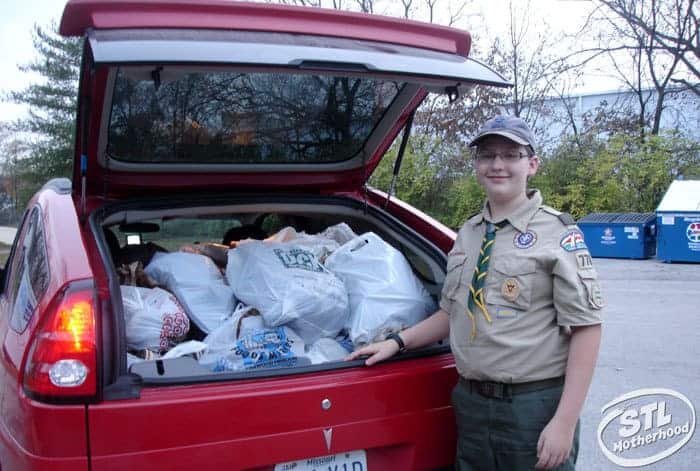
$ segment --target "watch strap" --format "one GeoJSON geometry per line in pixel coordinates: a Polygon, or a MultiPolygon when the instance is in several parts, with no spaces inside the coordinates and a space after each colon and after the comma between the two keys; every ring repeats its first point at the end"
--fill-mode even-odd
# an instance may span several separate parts
{"type": "Polygon", "coordinates": [[[399,348],[399,353],[403,353],[407,350],[405,344],[403,340],[400,336],[399,333],[390,333],[386,338],[386,340],[392,340],[396,342],[398,344],[399,348]]]}

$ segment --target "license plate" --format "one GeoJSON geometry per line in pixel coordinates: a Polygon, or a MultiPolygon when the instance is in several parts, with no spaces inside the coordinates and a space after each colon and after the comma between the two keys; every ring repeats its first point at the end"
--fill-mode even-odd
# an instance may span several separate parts
{"type": "Polygon", "coordinates": [[[299,460],[275,465],[274,471],[367,471],[366,454],[364,450],[355,450],[357,451],[346,452],[330,455],[299,460]]]}

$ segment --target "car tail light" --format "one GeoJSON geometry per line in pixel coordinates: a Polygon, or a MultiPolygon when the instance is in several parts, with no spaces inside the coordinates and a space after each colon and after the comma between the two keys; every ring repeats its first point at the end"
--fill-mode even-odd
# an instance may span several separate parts
{"type": "Polygon", "coordinates": [[[96,328],[95,297],[92,283],[80,282],[70,286],[56,296],[35,332],[24,369],[24,387],[27,394],[38,399],[56,400],[84,399],[96,395],[97,375],[96,328]]]}

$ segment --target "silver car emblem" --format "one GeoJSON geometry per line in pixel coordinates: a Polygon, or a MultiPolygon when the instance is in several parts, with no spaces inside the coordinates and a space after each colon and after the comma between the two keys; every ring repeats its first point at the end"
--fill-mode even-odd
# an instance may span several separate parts
{"type": "Polygon", "coordinates": [[[324,429],[323,432],[328,452],[330,452],[331,448],[332,432],[332,428],[327,428],[329,429],[324,429]]]}

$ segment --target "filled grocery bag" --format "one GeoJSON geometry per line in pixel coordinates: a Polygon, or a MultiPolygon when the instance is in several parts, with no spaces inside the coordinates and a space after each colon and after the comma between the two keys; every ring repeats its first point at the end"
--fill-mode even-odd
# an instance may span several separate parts
{"type": "Polygon", "coordinates": [[[414,274],[408,262],[401,253],[374,233],[368,232],[353,239],[342,246],[327,258],[325,266],[343,281],[348,292],[350,304],[350,314],[346,327],[354,344],[360,345],[383,339],[390,333],[399,331],[417,323],[436,310],[436,304],[424,287],[414,274]]]}
{"type": "Polygon", "coordinates": [[[335,337],[346,323],[349,312],[348,296],[343,282],[321,264],[313,253],[292,243],[266,243],[254,241],[239,246],[229,251],[226,274],[229,284],[238,298],[247,305],[255,307],[261,314],[266,325],[273,327],[286,325],[294,330],[308,345],[323,337],[335,337]]]}
{"type": "Polygon", "coordinates": [[[220,270],[210,258],[199,254],[183,252],[163,253],[158,251],[145,269],[145,273],[160,285],[164,286],[174,293],[191,319],[203,332],[208,333],[220,325],[223,320],[230,317],[237,303],[232,290],[226,283],[220,270]]]}
{"type": "Polygon", "coordinates": [[[158,353],[165,352],[183,340],[190,327],[189,319],[184,310],[175,297],[169,292],[159,288],[147,288],[122,285],[121,289],[125,320],[127,348],[134,351],[147,350],[158,353]]]}

